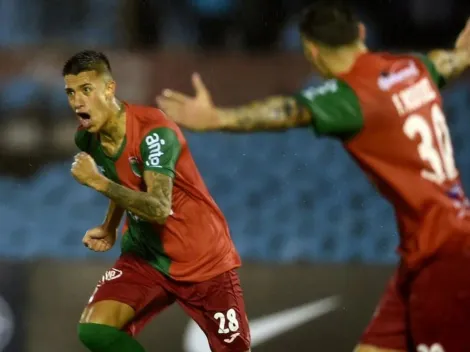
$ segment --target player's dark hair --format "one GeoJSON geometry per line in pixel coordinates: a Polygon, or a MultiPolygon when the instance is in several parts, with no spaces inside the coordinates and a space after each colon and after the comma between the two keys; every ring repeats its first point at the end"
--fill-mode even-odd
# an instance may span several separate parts
{"type": "Polygon", "coordinates": [[[111,67],[108,59],[105,54],[96,51],[90,50],[85,50],[77,53],[67,60],[63,67],[62,72],[62,76],[71,75],[77,75],[82,72],[89,71],[95,71],[100,74],[106,73],[107,74],[111,74],[111,67]]]}
{"type": "Polygon", "coordinates": [[[340,1],[329,0],[319,0],[305,9],[300,20],[300,32],[306,39],[332,47],[338,47],[354,43],[359,37],[359,21],[350,7],[340,1]]]}

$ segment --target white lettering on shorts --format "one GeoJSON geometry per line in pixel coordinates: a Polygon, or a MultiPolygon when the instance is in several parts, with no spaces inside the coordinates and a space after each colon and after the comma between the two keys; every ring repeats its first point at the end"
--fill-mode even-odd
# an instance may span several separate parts
{"type": "Polygon", "coordinates": [[[114,268],[110,268],[112,269],[107,270],[98,283],[93,292],[90,298],[88,303],[91,304],[99,288],[107,281],[115,280],[123,275],[123,273],[121,270],[114,268]]]}
{"type": "Polygon", "coordinates": [[[239,321],[237,317],[236,312],[232,307],[226,313],[220,312],[215,312],[214,317],[219,323],[218,334],[225,335],[231,333],[230,337],[224,339],[223,341],[229,344],[233,342],[240,334],[238,331],[240,326],[239,325],[239,321]]]}
{"type": "Polygon", "coordinates": [[[119,269],[111,268],[110,270],[106,271],[101,280],[104,284],[105,281],[110,281],[118,278],[122,276],[123,272],[120,270],[119,269]]]}

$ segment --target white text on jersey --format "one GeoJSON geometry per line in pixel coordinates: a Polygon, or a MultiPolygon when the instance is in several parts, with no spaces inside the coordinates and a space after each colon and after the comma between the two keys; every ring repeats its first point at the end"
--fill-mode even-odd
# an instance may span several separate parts
{"type": "Polygon", "coordinates": [[[420,80],[416,83],[409,87],[400,91],[400,92],[392,95],[392,100],[398,112],[401,116],[406,115],[432,102],[437,98],[437,94],[431,83],[427,77],[420,80]]]}

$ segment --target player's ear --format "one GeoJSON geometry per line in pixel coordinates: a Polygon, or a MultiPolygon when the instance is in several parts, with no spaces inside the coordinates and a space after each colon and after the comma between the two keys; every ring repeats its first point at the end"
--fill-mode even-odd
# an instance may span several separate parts
{"type": "Polygon", "coordinates": [[[109,80],[106,85],[106,95],[107,99],[111,99],[114,98],[116,90],[116,82],[113,80],[109,80]]]}
{"type": "Polygon", "coordinates": [[[305,38],[302,38],[304,52],[307,58],[308,58],[311,60],[317,56],[318,54],[318,48],[314,43],[309,40],[305,38]]]}
{"type": "Polygon", "coordinates": [[[366,39],[366,25],[365,27],[364,23],[360,22],[358,25],[359,33],[359,39],[364,42],[366,39]]]}

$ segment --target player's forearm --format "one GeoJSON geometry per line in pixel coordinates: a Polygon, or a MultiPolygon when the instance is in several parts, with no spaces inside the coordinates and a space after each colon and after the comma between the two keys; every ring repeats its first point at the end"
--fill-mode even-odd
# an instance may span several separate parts
{"type": "Polygon", "coordinates": [[[104,220],[103,225],[106,228],[112,230],[116,230],[118,227],[120,223],[125,210],[124,208],[118,205],[113,201],[111,200],[104,220]]]}
{"type": "Polygon", "coordinates": [[[163,225],[171,212],[171,199],[165,198],[164,197],[160,198],[152,194],[145,192],[135,191],[120,185],[106,178],[103,178],[93,186],[95,189],[123,208],[131,212],[142,219],[151,222],[155,222],[163,225]]]}
{"type": "Polygon", "coordinates": [[[464,70],[470,66],[470,55],[468,50],[456,49],[454,50],[434,50],[429,53],[428,56],[433,63],[440,75],[447,80],[455,78],[459,76],[464,70]]]}
{"type": "Polygon", "coordinates": [[[303,125],[305,118],[301,116],[301,112],[295,99],[291,97],[285,97],[280,96],[276,97],[271,97],[264,100],[256,101],[249,104],[233,108],[217,108],[217,117],[219,121],[219,129],[238,132],[272,130],[283,130],[303,125]]]}

